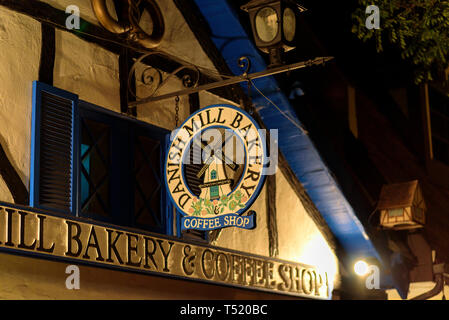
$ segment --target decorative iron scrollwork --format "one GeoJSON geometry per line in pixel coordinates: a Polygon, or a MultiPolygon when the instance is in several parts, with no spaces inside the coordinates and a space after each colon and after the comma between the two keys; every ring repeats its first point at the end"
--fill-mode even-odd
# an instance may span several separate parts
{"type": "MultiPolygon", "coordinates": [[[[130,94],[137,100],[131,104],[140,104],[153,99],[157,98],[156,94],[174,75],[178,75],[181,80],[184,87],[190,89],[198,88],[201,72],[199,67],[190,64],[186,64],[179,67],[163,79],[161,72],[147,63],[151,63],[151,55],[160,54],[156,52],[152,52],[150,53],[144,54],[137,59],[132,66],[129,72],[128,79],[128,89],[130,94]],[[134,79],[139,79],[141,82],[150,93],[145,96],[139,96],[137,93],[137,88],[133,91],[135,87],[131,82],[134,79]],[[140,64],[142,68],[137,68],[140,64]],[[147,59],[146,63],[143,62],[147,59]]],[[[250,70],[251,64],[250,58],[246,56],[243,56],[238,59],[237,64],[242,70],[241,76],[237,76],[240,80],[235,83],[250,79],[246,79],[250,70]]],[[[214,71],[208,70],[208,73],[220,77],[231,78],[234,76],[229,76],[218,74],[214,71]]],[[[171,97],[176,95],[170,94],[171,97]]]]}
{"type": "Polygon", "coordinates": [[[175,70],[163,79],[161,72],[155,68],[141,62],[152,55],[159,54],[155,52],[144,54],[136,60],[129,71],[128,80],[128,86],[130,94],[138,101],[144,100],[153,97],[174,75],[179,75],[183,84],[187,88],[197,87],[200,79],[200,72],[199,68],[193,65],[187,65],[181,66],[175,70]],[[133,75],[142,82],[149,91],[148,95],[142,97],[137,95],[137,92],[133,92],[131,82],[133,78],[133,75]],[[144,66],[142,70],[136,69],[140,65],[144,66]]]}
{"type": "Polygon", "coordinates": [[[246,56],[241,56],[238,60],[238,65],[243,71],[243,72],[242,76],[245,77],[247,76],[249,71],[251,67],[251,63],[250,59],[246,56]]]}
{"type": "MultiPolygon", "coordinates": [[[[135,101],[129,101],[128,105],[132,107],[143,104],[162,100],[177,96],[186,95],[197,92],[233,85],[244,82],[253,87],[264,97],[263,93],[254,85],[253,80],[286,72],[304,68],[317,65],[321,65],[333,59],[333,57],[319,57],[306,61],[299,62],[288,65],[257,72],[249,73],[251,65],[248,57],[242,56],[237,62],[239,66],[243,71],[242,75],[233,76],[231,75],[219,74],[215,71],[209,70],[202,68],[200,74],[200,67],[189,64],[184,65],[176,70],[165,80],[161,84],[156,86],[156,91],[172,76],[182,71],[186,72],[182,77],[184,85],[187,85],[187,88],[175,91],[176,92],[166,93],[154,96],[155,91],[147,97],[139,99],[135,101]],[[207,82],[198,86],[199,77],[202,73],[206,76],[218,77],[215,82],[204,81],[207,82]],[[196,79],[192,80],[192,70],[196,75],[196,79]]],[[[152,54],[148,54],[140,57],[139,62],[145,58],[152,54]]],[[[131,72],[134,72],[137,62],[136,62],[131,72]]],[[[154,82],[154,76],[150,79],[154,82]]],[[[273,105],[275,104],[267,98],[273,105]]],[[[132,73],[129,76],[131,79],[132,73]]]]}
{"type": "Polygon", "coordinates": [[[154,0],[126,0],[124,10],[127,10],[127,21],[121,22],[115,20],[110,14],[106,4],[106,0],[91,0],[92,7],[95,14],[101,25],[109,31],[116,34],[124,34],[131,41],[136,42],[146,48],[154,48],[159,45],[163,37],[165,30],[165,26],[162,14],[160,8],[154,0]],[[139,25],[142,14],[145,9],[149,14],[153,23],[153,29],[151,34],[149,34],[139,25]]]}

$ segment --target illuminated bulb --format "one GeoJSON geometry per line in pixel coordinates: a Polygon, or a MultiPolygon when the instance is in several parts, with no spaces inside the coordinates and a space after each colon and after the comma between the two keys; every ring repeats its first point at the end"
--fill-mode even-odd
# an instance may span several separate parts
{"type": "Polygon", "coordinates": [[[368,271],[368,265],[365,261],[361,260],[360,260],[356,262],[354,266],[354,270],[357,275],[361,276],[365,275],[368,271]]]}

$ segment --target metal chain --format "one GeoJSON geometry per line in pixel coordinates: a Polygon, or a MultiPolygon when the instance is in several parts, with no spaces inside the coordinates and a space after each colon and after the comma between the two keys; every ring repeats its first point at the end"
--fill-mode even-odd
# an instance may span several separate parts
{"type": "Polygon", "coordinates": [[[175,99],[175,125],[176,129],[178,127],[179,115],[179,96],[176,96],[175,99]]]}

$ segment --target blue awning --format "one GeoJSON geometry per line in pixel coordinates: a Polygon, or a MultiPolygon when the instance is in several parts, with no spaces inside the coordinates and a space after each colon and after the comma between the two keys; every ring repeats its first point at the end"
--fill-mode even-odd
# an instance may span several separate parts
{"type": "MultiPolygon", "coordinates": [[[[374,257],[380,260],[379,255],[366,233],[361,223],[326,165],[308,135],[301,130],[301,124],[287,98],[281,91],[274,77],[267,77],[253,81],[258,89],[281,109],[285,116],[253,88],[251,95],[254,103],[268,129],[279,129],[279,147],[296,176],[303,185],[333,233],[351,258],[374,257]],[[287,117],[296,122],[290,121],[287,117]]],[[[249,57],[251,61],[250,73],[266,70],[266,66],[258,50],[253,44],[240,23],[236,12],[230,7],[226,1],[206,0],[194,0],[208,23],[212,34],[212,39],[226,61],[233,73],[237,75],[242,73],[237,62],[240,57],[245,56],[249,57]]]]}

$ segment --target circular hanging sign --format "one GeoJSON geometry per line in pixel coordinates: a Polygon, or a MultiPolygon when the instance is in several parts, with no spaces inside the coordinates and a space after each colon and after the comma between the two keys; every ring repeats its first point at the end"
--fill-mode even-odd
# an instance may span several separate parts
{"type": "Polygon", "coordinates": [[[233,226],[248,229],[255,228],[255,214],[243,215],[259,195],[265,179],[264,168],[266,161],[266,149],[264,136],[255,120],[242,109],[229,105],[213,105],[201,109],[192,114],[181,126],[172,133],[170,146],[167,155],[165,166],[165,180],[167,189],[172,201],[183,216],[181,221],[182,229],[210,230],[233,226]]]}

